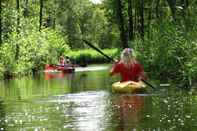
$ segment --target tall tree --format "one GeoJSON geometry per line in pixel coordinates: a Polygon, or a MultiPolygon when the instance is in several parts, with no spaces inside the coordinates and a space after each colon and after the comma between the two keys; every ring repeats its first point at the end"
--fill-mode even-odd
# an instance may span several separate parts
{"type": "Polygon", "coordinates": [[[159,10],[160,0],[156,0],[156,5],[155,10],[156,14],[156,18],[159,19],[160,15],[159,10]]]}
{"type": "Polygon", "coordinates": [[[0,47],[2,43],[2,1],[0,1],[0,47]]]}
{"type": "Polygon", "coordinates": [[[176,0],[167,0],[167,2],[170,8],[172,15],[174,21],[176,21],[176,0]]]}
{"type": "Polygon", "coordinates": [[[43,13],[42,15],[43,9],[43,0],[40,0],[40,13],[39,26],[39,31],[41,31],[42,23],[42,19],[43,13]]]}
{"type": "Polygon", "coordinates": [[[28,11],[29,13],[28,8],[28,0],[25,0],[24,12],[23,13],[24,17],[27,17],[28,15],[28,11]]]}
{"type": "MultiPolygon", "coordinates": [[[[53,22],[51,23],[53,23],[52,27],[54,28],[52,29],[55,29],[56,23],[56,5],[54,10],[53,8],[53,22]]],[[[54,5],[56,4],[55,2],[54,5]]]]}
{"type": "Polygon", "coordinates": [[[121,38],[122,46],[123,48],[127,48],[128,47],[127,34],[125,30],[124,18],[123,14],[122,1],[121,0],[117,0],[117,18],[119,22],[120,37],[121,38]]]}
{"type": "Polygon", "coordinates": [[[128,14],[129,20],[128,18],[129,22],[127,23],[129,23],[128,27],[128,31],[129,37],[128,38],[129,40],[133,40],[134,39],[133,26],[133,11],[132,4],[132,0],[128,0],[128,14]]]}
{"type": "Polygon", "coordinates": [[[140,14],[140,33],[142,40],[144,36],[144,0],[140,0],[139,12],[140,14]]]}
{"type": "Polygon", "coordinates": [[[17,33],[19,33],[20,19],[20,0],[16,0],[16,4],[17,16],[17,25],[16,29],[17,33]]]}
{"type": "Polygon", "coordinates": [[[150,37],[150,30],[149,30],[151,27],[152,13],[153,1],[151,0],[149,1],[148,2],[148,9],[147,7],[148,13],[147,26],[149,28],[147,32],[147,35],[149,39],[150,37]]]}
{"type": "MultiPolygon", "coordinates": [[[[16,0],[16,4],[17,16],[17,24],[16,31],[19,36],[19,32],[20,20],[20,0],[16,0]]],[[[20,45],[16,44],[16,50],[15,59],[18,63],[19,53],[19,46],[20,45]]]]}
{"type": "Polygon", "coordinates": [[[137,6],[138,2],[139,1],[135,1],[134,6],[135,7],[134,10],[135,11],[134,16],[134,34],[136,35],[137,34],[138,26],[138,15],[139,13],[138,8],[138,4],[137,6]]]}

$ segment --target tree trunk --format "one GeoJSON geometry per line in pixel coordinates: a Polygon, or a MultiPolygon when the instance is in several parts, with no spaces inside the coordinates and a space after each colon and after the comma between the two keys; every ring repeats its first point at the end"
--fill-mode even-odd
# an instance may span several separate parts
{"type": "Polygon", "coordinates": [[[20,13],[20,8],[19,4],[21,4],[19,2],[21,1],[17,0],[16,0],[16,4],[17,16],[17,25],[16,30],[19,35],[19,31],[20,19],[20,15],[19,17],[20,13]]]}
{"type": "Polygon", "coordinates": [[[149,39],[150,37],[150,30],[151,26],[152,14],[152,4],[151,0],[148,4],[148,22],[147,26],[148,24],[148,29],[147,34],[149,35],[147,35],[149,39]]]}
{"type": "Polygon", "coordinates": [[[0,1],[0,11],[1,15],[0,22],[0,47],[2,44],[2,30],[3,32],[2,27],[2,1],[0,1]]]}
{"type": "Polygon", "coordinates": [[[29,10],[28,9],[28,0],[25,0],[24,15],[24,17],[27,17],[28,15],[29,10]]]}
{"type": "Polygon", "coordinates": [[[159,6],[160,0],[157,0],[156,3],[156,9],[155,7],[156,14],[156,18],[159,19],[160,15],[159,10],[159,6]]]}
{"type": "Polygon", "coordinates": [[[169,6],[172,13],[173,20],[176,22],[176,0],[167,0],[167,2],[169,6]]]}
{"type": "Polygon", "coordinates": [[[185,0],[185,3],[186,9],[189,5],[189,1],[187,0],[185,0]]]}
{"type": "Polygon", "coordinates": [[[132,0],[128,0],[128,15],[129,19],[128,32],[129,35],[128,39],[132,41],[134,39],[133,26],[133,18],[132,5],[132,0]]]}
{"type": "MultiPolygon", "coordinates": [[[[17,16],[17,24],[16,31],[19,36],[19,32],[20,20],[20,3],[19,2],[21,1],[17,0],[16,0],[16,4],[17,16]]],[[[17,42],[16,47],[16,51],[15,58],[16,62],[18,62],[19,54],[19,46],[17,42]]]]}
{"type": "Polygon", "coordinates": [[[117,18],[119,22],[118,26],[119,25],[120,32],[120,36],[122,44],[122,46],[123,48],[127,48],[128,46],[127,36],[124,25],[124,19],[122,9],[122,5],[121,0],[117,0],[117,18]]]}
{"type": "Polygon", "coordinates": [[[182,13],[182,17],[185,22],[186,14],[186,7],[185,0],[181,0],[182,13]]]}
{"type": "Polygon", "coordinates": [[[43,0],[40,0],[40,13],[39,26],[39,31],[41,31],[42,23],[42,17],[43,13],[42,15],[43,5],[43,0]]]}
{"type": "Polygon", "coordinates": [[[54,16],[53,21],[53,29],[55,29],[56,25],[56,18],[54,16]]]}
{"type": "Polygon", "coordinates": [[[140,0],[140,7],[139,11],[140,15],[140,33],[142,40],[144,37],[144,0],[140,0]]]}
{"type": "Polygon", "coordinates": [[[137,3],[139,2],[135,1],[134,2],[134,8],[135,6],[134,11],[135,11],[134,14],[134,36],[136,36],[138,32],[138,7],[137,3]]]}
{"type": "Polygon", "coordinates": [[[54,9],[53,22],[53,29],[55,29],[56,25],[56,10],[54,9]]]}

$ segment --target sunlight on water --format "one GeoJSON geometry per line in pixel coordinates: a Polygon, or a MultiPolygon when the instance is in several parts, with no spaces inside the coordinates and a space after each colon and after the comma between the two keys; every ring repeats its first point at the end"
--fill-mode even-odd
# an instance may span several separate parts
{"type": "Polygon", "coordinates": [[[111,84],[118,79],[109,77],[108,71],[108,67],[104,65],[94,66],[94,65],[90,67],[78,68],[74,74],[49,74],[53,76],[46,79],[46,74],[42,74],[37,77],[32,77],[22,78],[5,81],[0,82],[0,130],[7,131],[54,131],[59,131],[63,130],[68,131],[136,131],[161,131],[165,130],[180,131],[180,130],[187,131],[196,131],[197,127],[197,97],[194,89],[193,94],[175,87],[161,87],[156,90],[147,87],[147,94],[116,94],[111,92],[111,84]]]}
{"type": "Polygon", "coordinates": [[[75,69],[76,72],[80,72],[89,71],[93,71],[106,70],[110,67],[107,66],[92,66],[88,67],[79,67],[75,69]]]}
{"type": "Polygon", "coordinates": [[[54,103],[58,103],[57,110],[61,111],[62,114],[64,114],[65,118],[70,118],[71,116],[73,120],[71,121],[65,121],[63,128],[69,129],[70,128],[81,131],[90,131],[95,130],[95,131],[105,128],[103,123],[105,123],[107,122],[106,115],[106,110],[108,105],[108,101],[109,93],[102,91],[104,92],[99,91],[101,92],[86,92],[70,94],[61,95],[53,97],[48,100],[43,101],[41,102],[54,103]],[[67,110],[69,109],[67,108],[73,108],[71,109],[67,110]]]}

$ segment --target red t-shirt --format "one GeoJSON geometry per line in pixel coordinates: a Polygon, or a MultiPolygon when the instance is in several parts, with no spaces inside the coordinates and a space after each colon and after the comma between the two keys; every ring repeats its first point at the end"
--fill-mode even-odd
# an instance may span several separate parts
{"type": "Polygon", "coordinates": [[[121,78],[121,82],[126,81],[130,81],[128,80],[135,81],[137,82],[139,77],[144,77],[142,78],[146,77],[144,75],[144,71],[142,66],[137,62],[131,66],[130,67],[126,67],[123,63],[119,62],[121,63],[114,64],[116,65],[114,66],[112,71],[112,75],[115,74],[120,74],[121,78]]]}

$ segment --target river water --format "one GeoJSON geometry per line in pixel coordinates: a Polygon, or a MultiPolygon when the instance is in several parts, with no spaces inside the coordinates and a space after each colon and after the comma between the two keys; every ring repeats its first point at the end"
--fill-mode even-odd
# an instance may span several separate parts
{"type": "Polygon", "coordinates": [[[158,89],[154,90],[150,87],[147,87],[147,93],[143,94],[122,94],[112,93],[111,88],[112,83],[118,80],[118,77],[109,77],[108,70],[108,66],[104,65],[99,65],[85,68],[77,68],[75,73],[70,74],[52,73],[40,73],[40,75],[36,77],[24,77],[0,82],[0,131],[57,131],[170,131],[197,131],[197,97],[196,92],[190,92],[182,90],[174,86],[172,87],[157,87],[158,89]]]}

